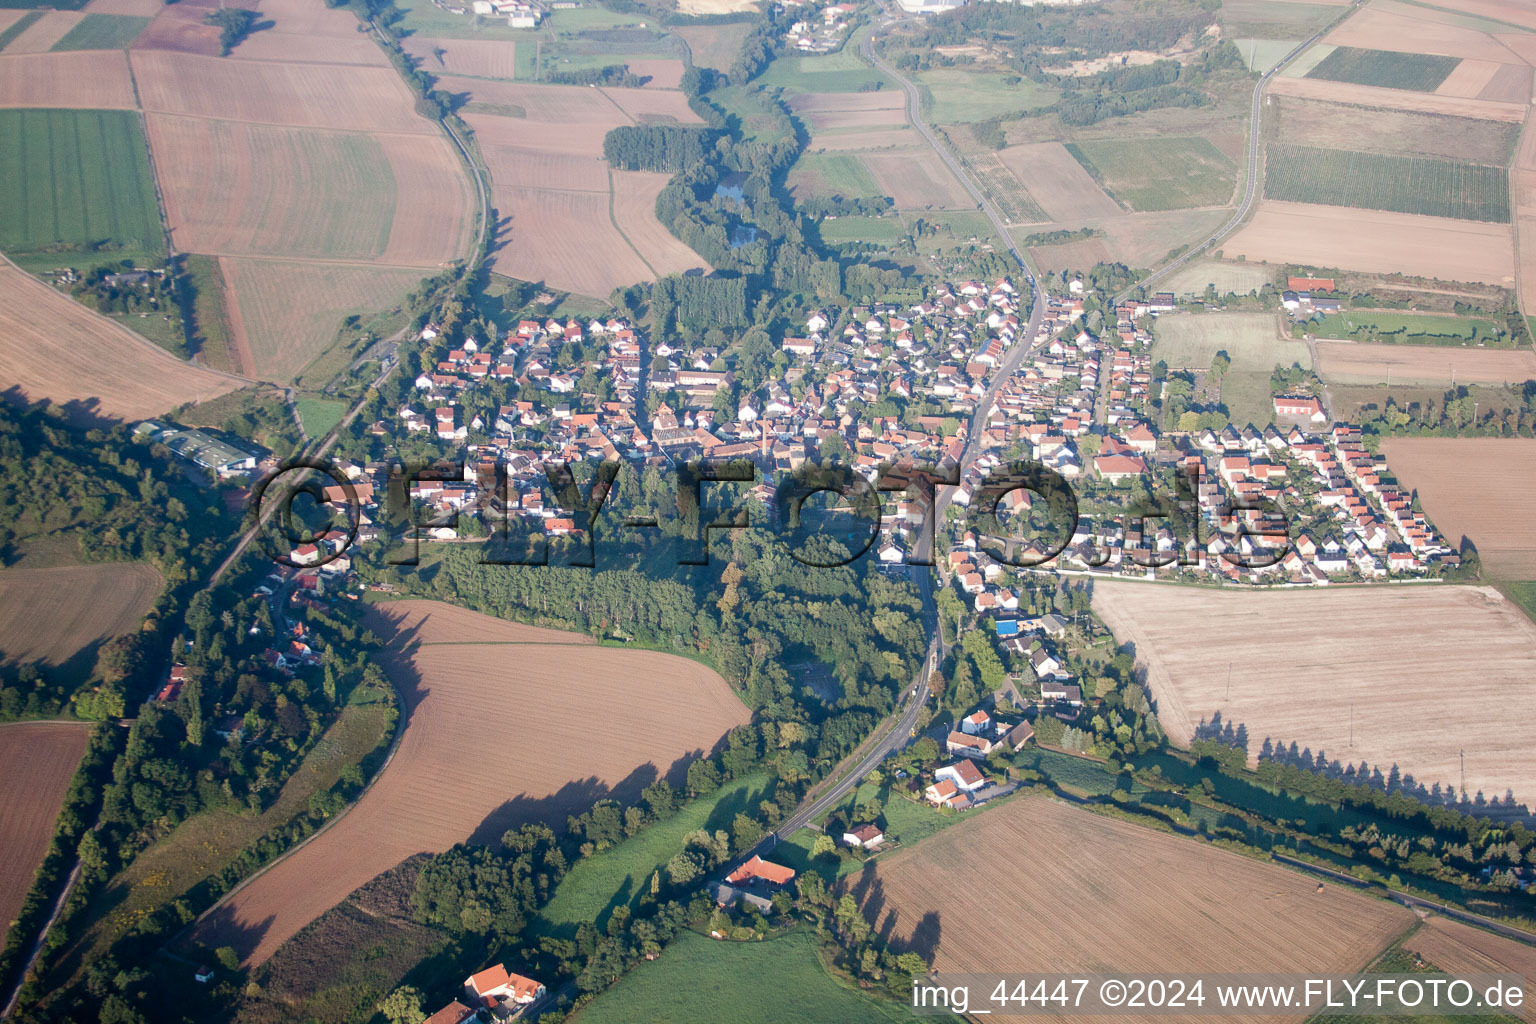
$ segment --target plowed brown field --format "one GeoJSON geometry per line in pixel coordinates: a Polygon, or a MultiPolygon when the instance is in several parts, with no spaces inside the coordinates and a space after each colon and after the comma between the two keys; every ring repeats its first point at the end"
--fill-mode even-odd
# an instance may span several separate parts
{"type": "Polygon", "coordinates": [[[1401,438],[1384,438],[1380,449],[1403,487],[1414,491],[1437,530],[1454,545],[1465,535],[1476,545],[1481,563],[1491,573],[1507,578],[1536,579],[1536,512],[1530,501],[1531,482],[1536,479],[1536,440],[1513,438],[1401,438]]]}
{"type": "Polygon", "coordinates": [[[863,161],[879,184],[901,209],[971,209],[975,204],[964,188],[931,149],[915,153],[871,153],[863,156],[863,161]]]}
{"type": "Polygon", "coordinates": [[[56,819],[74,773],[86,749],[91,727],[77,723],[36,722],[0,725],[0,930],[9,930],[52,840],[56,819]]]}
{"type": "Polygon", "coordinates": [[[619,229],[640,252],[658,275],[684,272],[690,269],[708,267],[701,257],[685,245],[657,220],[655,212],[657,198],[672,176],[664,172],[614,171],[613,176],[613,217],[619,229]]]}
{"type": "MultiPolygon", "coordinates": [[[[1315,879],[1200,843],[1101,816],[1045,798],[1016,799],[869,865],[861,875],[846,881],[869,919],[897,950],[916,949],[941,973],[1130,971],[1151,972],[1351,972],[1368,964],[1415,919],[1407,909],[1330,885],[1320,889],[1315,879]]],[[[1119,1018],[1061,1016],[1052,1019],[1101,1021],[1119,1018]]]]}
{"type": "Polygon", "coordinates": [[[158,415],[186,402],[206,400],[245,384],[238,378],[184,363],[135,333],[89,310],[7,262],[0,262],[0,380],[31,402],[49,400],[57,404],[74,403],[85,418],[137,419],[158,415]]]}
{"type": "Polygon", "coordinates": [[[582,636],[551,643],[548,633],[427,602],[404,602],[381,609],[395,631],[380,661],[405,697],[409,720],[397,752],[372,788],[334,827],[250,884],[201,923],[196,938],[212,945],[232,944],[249,964],[264,962],[281,943],[366,881],[416,852],[441,850],[472,837],[491,841],[526,820],[562,821],[623,782],[623,793],[673,769],[680,760],[710,749],[731,728],[748,720],[748,712],[719,676],[695,662],[656,652],[599,648],[582,636]]]}
{"type": "Polygon", "coordinates": [[[1275,94],[1386,108],[1465,117],[1482,118],[1518,123],[1524,120],[1527,108],[1525,104],[1476,99],[1471,99],[1420,92],[1281,75],[1271,79],[1267,90],[1275,94]]]}
{"type": "Polygon", "coordinates": [[[1083,167],[1059,142],[1048,142],[1009,147],[999,152],[998,157],[1040,207],[1054,222],[1079,224],[1084,218],[1116,216],[1124,212],[1098,185],[1083,167]]]}
{"type": "Polygon", "coordinates": [[[0,570],[0,659],[14,664],[41,663],[56,668],[93,645],[137,629],[162,588],[164,580],[151,564],[136,562],[115,562],[46,568],[13,568],[0,570]]]}
{"type": "Polygon", "coordinates": [[[81,12],[49,11],[23,31],[4,48],[7,55],[44,53],[48,51],[84,18],[81,12]]]}
{"type": "MultiPolygon", "coordinates": [[[[408,53],[420,60],[422,69],[431,74],[443,74],[508,79],[516,78],[516,42],[504,40],[474,40],[429,38],[410,36],[401,42],[408,53]]],[[[537,45],[529,41],[528,46],[537,45]]]]}
{"type": "Polygon", "coordinates": [[[1365,384],[1384,383],[1389,375],[1394,383],[1412,384],[1461,383],[1517,383],[1536,378],[1536,354],[1527,349],[1509,350],[1318,341],[1317,346],[1324,378],[1330,382],[1365,384]]]}
{"type": "Polygon", "coordinates": [[[1502,722],[1521,722],[1536,712],[1536,626],[1492,587],[1409,585],[1275,591],[1225,590],[1101,580],[1094,584],[1093,605],[1120,643],[1134,643],[1138,663],[1146,668],[1159,719],[1175,743],[1188,744],[1198,724],[1220,713],[1225,722],[1247,726],[1250,756],[1256,756],[1266,738],[1326,753],[1329,760],[1376,766],[1385,774],[1393,763],[1424,786],[1461,784],[1459,753],[1464,750],[1466,787],[1500,799],[1511,789],[1520,803],[1536,803],[1536,752],[1518,727],[1490,726],[1486,709],[1497,706],[1502,722]]]}
{"type": "Polygon", "coordinates": [[[1295,262],[1303,265],[1381,273],[1397,273],[1456,281],[1477,281],[1513,288],[1515,283],[1512,230],[1506,225],[1368,210],[1263,200],[1248,224],[1222,245],[1225,256],[1265,262],[1295,262]]]}

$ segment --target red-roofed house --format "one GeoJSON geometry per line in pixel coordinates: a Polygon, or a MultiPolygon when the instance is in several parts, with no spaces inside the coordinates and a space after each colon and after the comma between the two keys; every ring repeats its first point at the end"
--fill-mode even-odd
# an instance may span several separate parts
{"type": "Polygon", "coordinates": [[[793,880],[796,874],[793,869],[763,860],[760,856],[754,855],[750,860],[744,863],[726,877],[726,882],[731,885],[738,885],[756,880],[760,880],[772,886],[784,886],[793,880]]]}
{"type": "Polygon", "coordinates": [[[455,1000],[426,1019],[421,1024],[465,1024],[476,1017],[476,1010],[455,1000]]]}
{"type": "Polygon", "coordinates": [[[542,998],[547,991],[544,985],[532,979],[507,971],[504,965],[496,964],[466,979],[463,990],[469,999],[500,1016],[516,1013],[542,998]]]}

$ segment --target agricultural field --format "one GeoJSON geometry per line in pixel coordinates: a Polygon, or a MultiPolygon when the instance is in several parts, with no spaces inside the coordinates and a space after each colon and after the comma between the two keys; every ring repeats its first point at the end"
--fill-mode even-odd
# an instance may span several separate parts
{"type": "Polygon", "coordinates": [[[1337,45],[1325,58],[1307,73],[1308,78],[1351,84],[1425,92],[1434,92],[1459,64],[1461,59],[1430,54],[1365,49],[1337,45]]]}
{"type": "Polygon", "coordinates": [[[286,940],[363,883],[415,853],[443,851],[458,841],[488,841],[526,821],[557,821],[612,793],[629,800],[658,776],[675,778],[689,760],[714,746],[727,730],[750,719],[747,709],[718,675],[695,661],[649,651],[598,647],[587,637],[515,624],[434,602],[406,601],[380,606],[373,628],[391,639],[379,660],[402,695],[408,723],[396,754],[367,794],[335,826],[253,882],[201,923],[195,937],[209,946],[233,943],[247,964],[261,964],[286,940]],[[552,748],[548,723],[580,716],[584,751],[576,760],[558,743],[552,748]],[[472,757],[465,757],[462,736],[483,736],[472,757]]]}
{"type": "Polygon", "coordinates": [[[295,407],[306,434],[311,438],[322,437],[338,424],[346,413],[348,407],[346,402],[319,398],[310,396],[302,396],[295,400],[295,407]]]}
{"type": "Polygon", "coordinates": [[[1017,75],[963,68],[936,68],[915,74],[914,79],[924,97],[924,108],[931,121],[940,124],[959,124],[1011,117],[1048,106],[1058,100],[1059,92],[1017,75]]]}
{"type": "Polygon", "coordinates": [[[776,1024],[787,1019],[808,1024],[842,1024],[849,1021],[904,1020],[911,1016],[894,1002],[879,1001],[832,977],[823,965],[813,935],[803,930],[762,942],[719,942],[685,930],[655,962],[641,964],[570,1019],[576,1024],[627,1024],[634,1021],[667,1021],[673,1024],[701,1024],[727,1020],[737,1024],[776,1024]]]}
{"type": "MultiPolygon", "coordinates": [[[[1464,923],[1443,917],[1428,917],[1419,929],[1404,942],[1404,946],[1444,971],[1453,974],[1490,973],[1517,973],[1529,978],[1536,974],[1536,948],[1464,923]]],[[[1516,1015],[1528,1022],[1536,1022],[1536,1008],[1526,1004],[1516,1015]]]]}
{"type": "Polygon", "coordinates": [[[1509,177],[1506,167],[1419,156],[1398,156],[1272,143],[1266,153],[1264,195],[1271,199],[1371,209],[1508,224],[1510,218],[1509,177]]]}
{"type": "Polygon", "coordinates": [[[1277,143],[1403,156],[1436,157],[1486,165],[1507,166],[1513,157],[1520,133],[1519,125],[1488,119],[1366,107],[1290,96],[1277,96],[1265,111],[1266,132],[1270,133],[1272,153],[1277,143]]]}
{"type": "Polygon", "coordinates": [[[0,107],[67,107],[71,109],[105,109],[109,111],[131,111],[135,108],[134,80],[127,70],[127,54],[120,52],[71,51],[58,54],[0,54],[0,107]]]}
{"type": "Polygon", "coordinates": [[[71,50],[101,50],[122,49],[128,47],[150,23],[151,18],[97,13],[88,13],[50,48],[55,52],[71,50]]]}
{"type": "Polygon", "coordinates": [[[1381,450],[1403,488],[1415,492],[1425,512],[1440,533],[1454,545],[1464,536],[1473,542],[1486,572],[1504,579],[1536,578],[1536,523],[1530,511],[1529,484],[1536,476],[1536,441],[1517,438],[1421,438],[1400,437],[1383,439],[1381,450]]]}
{"type": "Polygon", "coordinates": [[[557,887],[549,902],[540,910],[538,930],[548,934],[564,934],[584,922],[594,922],[603,928],[613,907],[638,903],[652,874],[665,867],[667,861],[684,847],[684,836],[699,828],[713,830],[729,827],[737,813],[755,809],[761,801],[770,798],[773,791],[770,778],[764,774],[731,781],[714,792],[684,804],[673,816],[650,826],[613,847],[577,861],[557,887]]]}
{"type": "Polygon", "coordinates": [[[1351,972],[1368,964],[1415,919],[1406,909],[1196,841],[1101,816],[1046,798],[1017,799],[964,821],[926,841],[875,861],[875,867],[842,883],[895,950],[916,950],[939,972],[1010,972],[1023,963],[1062,972],[1093,970],[1110,963],[1119,971],[1282,971],[1351,972]]]}
{"type": "Polygon", "coordinates": [[[857,155],[841,153],[807,152],[790,168],[786,183],[799,203],[815,197],[875,198],[886,194],[857,155]]]}
{"type": "Polygon", "coordinates": [[[218,263],[229,292],[225,305],[243,372],[256,379],[284,382],[297,376],[332,345],[346,315],[371,313],[397,303],[429,273],[425,270],[361,264],[311,263],[265,259],[220,257],[218,263]]]}
{"type": "Polygon", "coordinates": [[[1302,77],[1291,77],[1294,63],[1278,76],[1271,79],[1266,94],[1278,97],[1293,97],[1390,110],[1499,121],[1518,125],[1524,121],[1528,106],[1524,103],[1461,97],[1320,80],[1302,77]]]}
{"type": "Polygon", "coordinates": [[[1250,72],[1266,73],[1277,64],[1302,41],[1298,39],[1276,39],[1240,38],[1232,41],[1238,48],[1245,65],[1250,72]]]}
{"type": "Polygon", "coordinates": [[[1224,34],[1231,38],[1256,37],[1267,40],[1303,40],[1340,15],[1349,0],[1319,0],[1315,2],[1277,2],[1273,0],[1223,0],[1220,11],[1220,20],[1224,34]]]}
{"type": "Polygon", "coordinates": [[[1221,245],[1227,258],[1242,256],[1251,261],[1291,263],[1322,268],[1338,268],[1385,274],[1397,273],[1451,281],[1471,281],[1514,287],[1515,273],[1512,238],[1509,226],[1416,215],[1264,200],[1246,225],[1221,245]]]}
{"type": "Polygon", "coordinates": [[[1326,752],[1332,760],[1396,767],[1425,786],[1461,782],[1459,754],[1464,750],[1466,789],[1495,798],[1511,790],[1521,803],[1535,800],[1536,756],[1516,730],[1488,728],[1486,709],[1496,705],[1510,722],[1536,711],[1536,625],[1493,588],[1465,586],[1388,586],[1296,591],[1221,590],[1102,580],[1094,585],[1093,606],[1121,644],[1134,644],[1138,664],[1145,668],[1160,720],[1173,742],[1188,744],[1198,724],[1219,713],[1227,722],[1246,725],[1251,760],[1266,739],[1326,752]],[[1427,624],[1410,642],[1404,642],[1403,623],[1427,624]]]}
{"type": "Polygon", "coordinates": [[[517,107],[521,117],[481,113],[466,113],[492,178],[494,206],[502,217],[510,217],[509,242],[493,253],[493,270],[503,275],[593,297],[606,296],[615,287],[704,266],[703,260],[674,237],[655,217],[655,200],[670,175],[640,172],[611,172],[602,156],[603,138],[612,127],[660,117],[683,123],[699,123],[679,92],[645,89],[600,89],[444,78],[442,88],[468,92],[491,109],[517,107]]]}
{"type": "Polygon", "coordinates": [[[43,11],[40,17],[31,21],[5,48],[7,55],[47,53],[65,36],[69,34],[82,20],[84,15],[74,11],[43,11]]]}
{"type": "MultiPolygon", "coordinates": [[[[1361,10],[1342,22],[1329,33],[1326,42],[1339,46],[1461,58],[1466,62],[1490,64],[1527,60],[1518,53],[1520,36],[1511,34],[1516,27],[1509,23],[1467,17],[1446,9],[1450,4],[1429,5],[1397,0],[1374,0],[1361,10]]],[[[1453,77],[1466,69],[1464,63],[1452,73],[1453,77]]]]}
{"type": "Polygon", "coordinates": [[[1302,341],[1283,337],[1279,334],[1276,317],[1273,313],[1208,312],[1188,314],[1171,314],[1160,316],[1156,323],[1152,358],[1164,360],[1171,369],[1208,370],[1217,351],[1225,351],[1231,359],[1231,369],[1269,372],[1274,366],[1289,366],[1296,361],[1308,366],[1309,358],[1306,346],[1302,341]]]}
{"type": "Polygon", "coordinates": [[[128,255],[164,256],[164,240],[146,143],[136,114],[113,110],[30,110],[0,110],[0,134],[11,142],[0,153],[0,179],[7,182],[7,202],[0,206],[0,248],[15,252],[58,246],[88,247],[107,240],[128,255]]]}
{"type": "Polygon", "coordinates": [[[71,781],[88,744],[91,726],[78,723],[38,722],[0,725],[0,920],[7,931],[19,912],[53,837],[56,820],[71,781]]]}
{"type": "Polygon", "coordinates": [[[1494,384],[1517,383],[1536,378],[1536,354],[1528,349],[1499,349],[1359,343],[1323,340],[1316,343],[1322,376],[1331,383],[1356,384],[1376,384],[1388,381],[1405,384],[1494,384]]]}
{"type": "Polygon", "coordinates": [[[863,162],[878,182],[882,191],[893,199],[897,207],[904,210],[937,209],[972,210],[976,204],[963,185],[930,148],[911,153],[885,152],[864,154],[863,162]]]}
{"type": "Polygon", "coordinates": [[[139,562],[110,562],[45,568],[12,568],[0,570],[0,658],[12,665],[33,664],[83,680],[93,667],[96,648],[104,641],[137,630],[165,583],[154,566],[139,562]]]}
{"type": "Polygon", "coordinates": [[[1214,285],[1219,296],[1231,293],[1247,294],[1275,281],[1275,272],[1261,265],[1208,261],[1194,261],[1182,268],[1164,282],[1164,288],[1178,295],[1203,296],[1208,285],[1214,285]]]}
{"type": "Polygon", "coordinates": [[[214,397],[246,383],[241,379],[181,362],[144,338],[96,314],[6,261],[0,264],[0,377],[30,401],[48,400],[67,407],[76,420],[114,419],[135,420],[162,414],[177,406],[214,397]],[[89,375],[80,373],[79,366],[92,367],[89,375]]]}
{"type": "Polygon", "coordinates": [[[1356,310],[1347,310],[1339,314],[1325,316],[1306,325],[1306,332],[1320,338],[1401,344],[1463,345],[1502,342],[1508,344],[1508,335],[1504,325],[1485,318],[1356,310]]]}
{"type": "Polygon", "coordinates": [[[787,102],[791,110],[813,135],[834,131],[906,125],[905,102],[902,93],[881,91],[860,93],[803,93],[790,98],[787,102]]]}
{"type": "Polygon", "coordinates": [[[818,229],[821,239],[828,244],[862,241],[877,244],[894,244],[907,234],[906,228],[901,219],[893,217],[838,217],[824,219],[819,223],[818,229]]]}
{"type": "Polygon", "coordinates": [[[688,45],[693,63],[698,66],[711,68],[723,72],[728,70],[740,49],[741,44],[750,29],[750,23],[745,22],[716,25],[692,25],[675,27],[670,30],[672,34],[680,38],[688,45]]]}
{"type": "Polygon", "coordinates": [[[1123,212],[1117,203],[1103,191],[1084,167],[1060,142],[1045,142],[1009,147],[997,153],[998,158],[1016,178],[1018,185],[1053,222],[1074,227],[1091,218],[1116,216],[1123,212]]]}
{"type": "Polygon", "coordinates": [[[520,43],[508,40],[437,39],[411,36],[402,40],[402,47],[421,62],[421,68],[431,74],[447,74],[481,78],[512,79],[531,79],[534,73],[533,62],[537,45],[531,40],[520,43]]]}
{"type": "Polygon", "coordinates": [[[432,123],[414,112],[414,99],[393,68],[247,61],[140,49],[130,52],[142,107],[148,113],[176,114],[301,127],[437,135],[432,123]]]}
{"type": "Polygon", "coordinates": [[[1156,211],[1228,204],[1237,182],[1237,165],[1204,138],[1162,138],[1089,141],[1067,144],[1066,149],[1110,196],[1132,211],[1156,211]]]}
{"type": "MultiPolygon", "coordinates": [[[[1519,263],[1519,291],[1523,306],[1528,312],[1536,302],[1536,133],[1528,126],[1523,136],[1511,174],[1516,203],[1515,226],[1518,241],[1519,263]]],[[[1532,323],[1536,323],[1536,318],[1530,318],[1532,323]]]]}

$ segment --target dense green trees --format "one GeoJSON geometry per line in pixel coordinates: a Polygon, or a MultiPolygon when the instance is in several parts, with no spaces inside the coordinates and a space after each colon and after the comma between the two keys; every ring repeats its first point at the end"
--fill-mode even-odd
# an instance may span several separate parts
{"type": "Polygon", "coordinates": [[[636,170],[678,172],[703,159],[719,133],[707,127],[670,124],[620,125],[609,131],[604,140],[604,158],[614,167],[625,170],[636,170]]]}

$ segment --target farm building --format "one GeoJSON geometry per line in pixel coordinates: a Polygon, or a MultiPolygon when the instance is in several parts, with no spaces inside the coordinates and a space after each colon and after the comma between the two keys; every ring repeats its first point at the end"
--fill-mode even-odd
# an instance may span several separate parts
{"type": "Polygon", "coordinates": [[[496,964],[466,979],[464,983],[464,992],[468,998],[491,1012],[499,1018],[520,1012],[543,997],[547,991],[544,985],[532,979],[510,972],[501,964],[496,964]]]}

